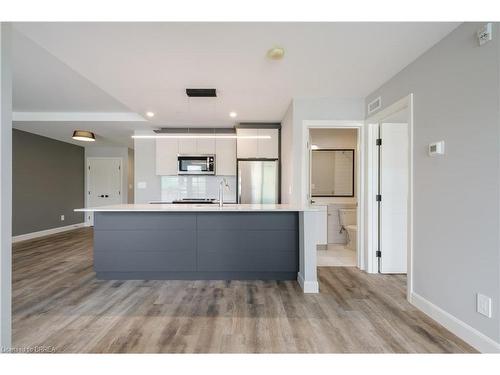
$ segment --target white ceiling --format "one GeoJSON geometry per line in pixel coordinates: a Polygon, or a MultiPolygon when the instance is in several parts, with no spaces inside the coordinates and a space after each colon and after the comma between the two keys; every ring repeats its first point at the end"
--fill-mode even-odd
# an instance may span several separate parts
{"type": "MultiPolygon", "coordinates": [[[[100,124],[112,140],[116,133],[118,138],[129,137],[129,127],[140,129],[165,126],[232,126],[236,122],[280,122],[293,97],[363,98],[415,59],[456,27],[458,23],[16,23],[14,43],[14,111],[30,112],[134,112],[142,114],[149,110],[156,113],[154,120],[147,123],[131,123],[123,130],[116,124],[100,124]],[[219,97],[188,99],[185,94],[187,87],[215,87],[219,97]],[[266,59],[266,51],[273,46],[285,47],[285,58],[279,62],[266,59]],[[239,113],[236,121],[227,115],[231,110],[239,113]]],[[[72,123],[58,123],[53,125],[52,137],[58,138],[58,130],[66,135],[76,126],[72,123]]],[[[40,133],[48,124],[24,123],[24,131],[34,126],[40,133]]]]}

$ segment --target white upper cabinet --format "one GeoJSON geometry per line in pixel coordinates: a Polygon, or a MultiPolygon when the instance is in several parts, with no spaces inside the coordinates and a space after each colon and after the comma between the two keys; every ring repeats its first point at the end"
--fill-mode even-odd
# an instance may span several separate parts
{"type": "Polygon", "coordinates": [[[278,159],[279,155],[279,129],[258,129],[258,136],[268,136],[271,138],[265,139],[258,139],[258,154],[260,158],[278,159]]]}
{"type": "Polygon", "coordinates": [[[196,139],[196,153],[200,155],[211,155],[216,154],[216,140],[212,138],[213,139],[196,139]]]}
{"type": "Polygon", "coordinates": [[[238,137],[243,137],[237,139],[237,154],[238,158],[255,158],[278,159],[279,155],[279,129],[250,129],[238,128],[237,133],[238,137]],[[252,137],[254,136],[265,136],[270,137],[262,139],[254,138],[243,138],[246,137],[252,137]]]}
{"type": "Polygon", "coordinates": [[[216,155],[216,175],[236,175],[236,139],[217,139],[195,138],[160,138],[156,140],[156,175],[177,175],[178,171],[178,155],[216,155]]]}
{"type": "Polygon", "coordinates": [[[184,155],[210,155],[215,154],[215,139],[193,138],[178,138],[179,146],[179,154],[184,155]]]}
{"type": "Polygon", "coordinates": [[[236,175],[236,139],[217,139],[215,144],[216,146],[216,174],[219,175],[231,176],[236,175]]]}
{"type": "Polygon", "coordinates": [[[256,158],[258,153],[258,139],[254,138],[239,138],[241,137],[250,137],[258,135],[258,129],[236,129],[236,133],[238,137],[237,140],[237,158],[256,158]]]}
{"type": "Polygon", "coordinates": [[[178,154],[183,155],[196,155],[197,153],[197,140],[194,138],[180,138],[177,140],[179,145],[178,152],[178,154]]]}
{"type": "Polygon", "coordinates": [[[156,175],[177,175],[177,159],[179,143],[177,139],[160,138],[156,140],[156,175]]]}

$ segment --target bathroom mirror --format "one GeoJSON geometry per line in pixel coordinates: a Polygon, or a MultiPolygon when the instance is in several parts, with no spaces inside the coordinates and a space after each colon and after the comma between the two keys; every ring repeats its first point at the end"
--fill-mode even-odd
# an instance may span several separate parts
{"type": "Polygon", "coordinates": [[[311,193],[312,197],[354,197],[354,173],[355,169],[354,158],[354,149],[317,149],[312,151],[311,170],[311,193]]]}

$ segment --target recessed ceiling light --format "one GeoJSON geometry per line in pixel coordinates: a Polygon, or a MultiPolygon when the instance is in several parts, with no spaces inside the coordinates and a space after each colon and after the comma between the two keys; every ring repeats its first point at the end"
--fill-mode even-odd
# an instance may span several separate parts
{"type": "Polygon", "coordinates": [[[267,51],[267,57],[274,60],[278,60],[283,58],[285,53],[285,52],[284,48],[278,47],[274,47],[267,51]]]}
{"type": "Polygon", "coordinates": [[[236,118],[237,117],[237,113],[233,111],[229,113],[229,116],[232,118],[236,118]]]}
{"type": "Polygon", "coordinates": [[[146,116],[150,118],[152,118],[156,115],[154,114],[156,113],[150,111],[146,112],[146,116]]]}
{"type": "Polygon", "coordinates": [[[95,141],[95,137],[94,133],[90,132],[91,131],[75,130],[72,137],[75,140],[89,142],[93,142],[95,141]]]}

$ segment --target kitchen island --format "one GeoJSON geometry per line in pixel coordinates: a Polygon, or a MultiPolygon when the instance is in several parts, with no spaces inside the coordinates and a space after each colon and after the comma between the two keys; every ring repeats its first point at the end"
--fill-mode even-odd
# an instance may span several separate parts
{"type": "Polygon", "coordinates": [[[299,207],[288,205],[259,205],[231,204],[220,207],[215,204],[123,204],[119,205],[80,209],[76,210],[94,212],[94,269],[98,279],[160,279],[267,280],[286,280],[297,279],[305,292],[318,292],[316,271],[316,245],[324,240],[319,230],[326,219],[325,207],[299,207]]]}

